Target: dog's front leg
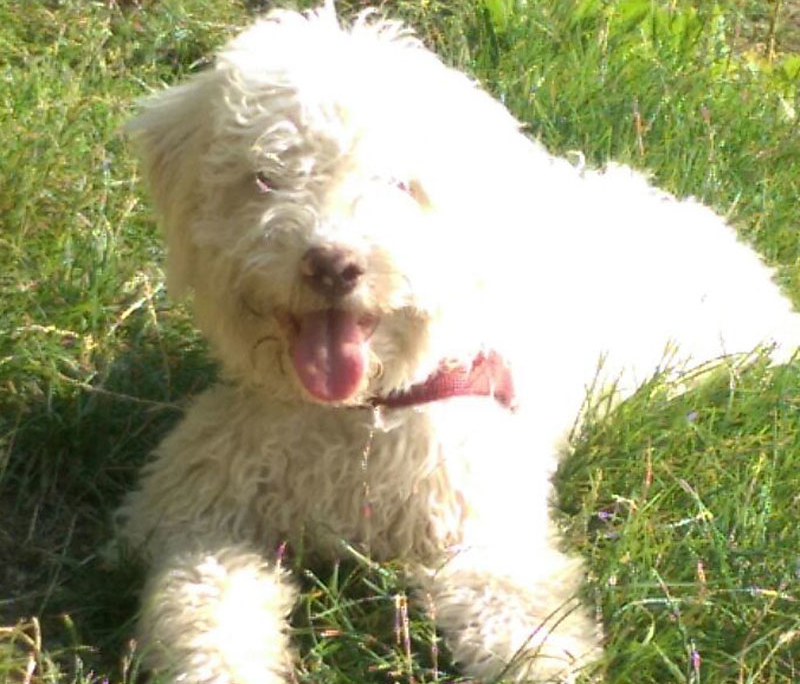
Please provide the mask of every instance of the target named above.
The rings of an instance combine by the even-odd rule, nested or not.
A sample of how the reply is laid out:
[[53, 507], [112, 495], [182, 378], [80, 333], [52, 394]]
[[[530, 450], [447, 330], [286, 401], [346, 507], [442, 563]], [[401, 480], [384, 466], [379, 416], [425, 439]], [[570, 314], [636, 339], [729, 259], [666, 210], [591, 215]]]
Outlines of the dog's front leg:
[[164, 554], [153, 566], [145, 586], [138, 632], [145, 666], [158, 673], [161, 681], [197, 684], [274, 684], [287, 681], [292, 665], [287, 618], [295, 598], [295, 592], [285, 570], [244, 546], [231, 545], [197, 544], [187, 550]]
[[477, 546], [461, 549], [438, 568], [419, 569], [417, 576], [418, 599], [432, 614], [456, 663], [469, 675], [486, 681], [501, 677], [514, 681], [557, 682], [572, 681], [577, 671], [600, 654], [601, 631], [575, 596], [582, 574], [581, 563], [552, 548], [540, 549], [535, 560], [506, 549]]

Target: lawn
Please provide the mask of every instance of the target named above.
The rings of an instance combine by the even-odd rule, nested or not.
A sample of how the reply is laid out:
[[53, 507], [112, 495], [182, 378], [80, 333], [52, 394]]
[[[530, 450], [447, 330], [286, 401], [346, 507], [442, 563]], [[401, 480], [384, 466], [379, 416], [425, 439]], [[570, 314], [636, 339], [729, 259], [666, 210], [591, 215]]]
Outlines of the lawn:
[[[77, 684], [136, 681], [137, 653], [131, 630], [143, 574], [134, 559], [114, 568], [104, 561], [103, 547], [114, 535], [112, 512], [152, 447], [179, 417], [186, 400], [213, 381], [215, 368], [184, 307], [168, 300], [164, 285], [163, 250], [130, 150], [119, 131], [139, 97], [207, 66], [212, 51], [267, 2], [231, 0], [5, 0], [0, 6], [0, 418], [0, 682]], [[800, 516], [800, 362], [774, 369], [756, 357], [748, 368], [719, 375], [680, 397], [658, 377], [604, 421], [594, 421], [574, 437], [574, 448], [558, 474], [557, 516], [589, 567], [585, 598], [605, 624], [609, 646], [597, 673], [607, 683], [800, 682]], [[800, 3], [796, 0], [527, 0], [397, 0], [383, 4], [407, 19], [448, 62], [471, 72], [510, 107], [531, 133], [560, 154], [580, 149], [592, 165], [614, 158], [652, 171], [658, 183], [678, 194], [698, 196], [724, 214], [776, 269], [776, 279], [800, 305]], [[346, 563], [303, 573], [303, 598], [292, 619], [299, 648], [298, 681], [448, 682], [459, 678], [429, 621], [409, 607], [396, 567], [373, 565], [353, 549]], [[338, 2], [345, 15], [363, 3]]]

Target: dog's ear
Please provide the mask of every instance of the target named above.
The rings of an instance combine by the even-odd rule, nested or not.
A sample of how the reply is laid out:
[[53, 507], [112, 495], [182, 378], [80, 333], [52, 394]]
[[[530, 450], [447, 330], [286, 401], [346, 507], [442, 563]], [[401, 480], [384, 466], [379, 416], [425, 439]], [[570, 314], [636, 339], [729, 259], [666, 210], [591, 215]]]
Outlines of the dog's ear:
[[209, 107], [217, 86], [216, 72], [212, 70], [198, 75], [186, 84], [169, 88], [144, 100], [139, 115], [126, 125], [124, 131], [132, 138], [139, 154], [152, 196], [164, 230], [167, 246], [168, 285], [172, 296], [181, 296], [192, 285], [195, 249], [191, 233], [191, 227], [199, 205], [199, 178], [202, 171], [202, 158], [209, 138], [210, 116]]

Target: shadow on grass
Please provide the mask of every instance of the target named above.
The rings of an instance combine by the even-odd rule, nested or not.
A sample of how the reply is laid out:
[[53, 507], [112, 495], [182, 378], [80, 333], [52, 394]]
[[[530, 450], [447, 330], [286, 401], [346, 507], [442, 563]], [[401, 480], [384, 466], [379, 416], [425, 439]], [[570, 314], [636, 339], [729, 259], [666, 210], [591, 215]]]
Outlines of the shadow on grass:
[[4, 395], [0, 410], [0, 473], [0, 626], [22, 625], [35, 617], [41, 626], [44, 650], [70, 671], [76, 668], [105, 672], [116, 671], [130, 635], [142, 578], [141, 569], [132, 564], [112, 568], [103, 559], [103, 547], [113, 538], [112, 514], [125, 492], [133, 486], [138, 469], [151, 450], [181, 416], [185, 401], [208, 385], [214, 376], [214, 368], [197, 339], [183, 341], [176, 337], [167, 350], [150, 334], [130, 330], [123, 349], [99, 377], [104, 378], [91, 387], [60, 383], [28, 403]]

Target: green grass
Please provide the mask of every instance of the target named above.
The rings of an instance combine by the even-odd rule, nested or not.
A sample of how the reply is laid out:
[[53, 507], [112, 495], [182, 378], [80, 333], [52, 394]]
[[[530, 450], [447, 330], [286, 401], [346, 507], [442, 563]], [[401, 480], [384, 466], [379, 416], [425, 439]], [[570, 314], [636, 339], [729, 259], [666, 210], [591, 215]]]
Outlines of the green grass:
[[[131, 155], [118, 133], [136, 98], [202, 67], [215, 47], [251, 16], [236, 0], [91, 1], [85, 0], [6, 0], [0, 7], [0, 267], [0, 681], [71, 683], [136, 680], [136, 651], [129, 638], [142, 574], [135, 564], [107, 570], [99, 549], [113, 534], [109, 516], [147, 454], [180, 415], [181, 403], [213, 380], [214, 368], [184, 309], [167, 302], [163, 286], [163, 254]], [[720, 374], [698, 389], [676, 399], [658, 378], [609, 417], [575, 436], [575, 451], [559, 472], [559, 513], [570, 543], [588, 558], [587, 600], [605, 620], [609, 647], [600, 671], [609, 682], [793, 682], [800, 648], [800, 471], [800, 363], [774, 370], [756, 361], [748, 370]], [[555, 151], [583, 150], [592, 163], [615, 157], [652, 170], [660, 184], [680, 194], [695, 194], [725, 213], [772, 264], [793, 300], [800, 303], [800, 139], [797, 120], [800, 62], [796, 2], [649, 0], [529, 0], [524, 10], [511, 0], [398, 2], [392, 3], [448, 61], [475, 74]], [[349, 561], [303, 574], [303, 598], [295, 613], [301, 681], [450, 681], [458, 677], [428, 620], [406, 607], [403, 583], [393, 567], [374, 567], [353, 552]], [[356, 1], [338, 3], [347, 12], [361, 5]]]
[[[666, 385], [655, 380], [603, 422], [580, 437], [574, 456], [565, 463], [558, 476], [566, 525], [589, 558], [593, 576], [592, 593], [600, 602], [609, 630], [609, 671], [614, 682], [789, 682], [798, 679], [794, 669], [800, 635], [798, 580], [800, 569], [796, 523], [798, 505], [796, 456], [800, 447], [800, 398], [796, 397], [800, 370], [796, 364], [773, 371], [759, 361], [741, 372], [722, 372], [694, 392], [670, 400]], [[701, 667], [695, 671], [692, 653], [700, 654]]]

